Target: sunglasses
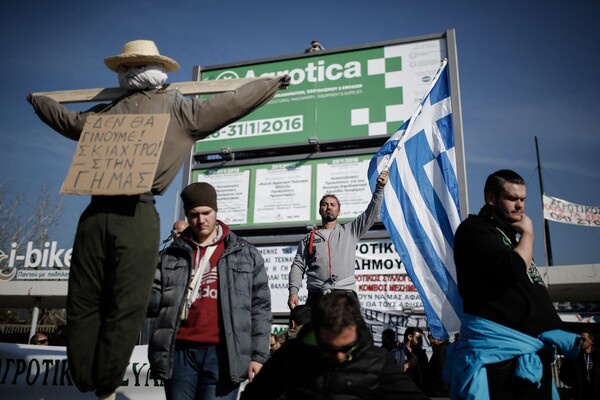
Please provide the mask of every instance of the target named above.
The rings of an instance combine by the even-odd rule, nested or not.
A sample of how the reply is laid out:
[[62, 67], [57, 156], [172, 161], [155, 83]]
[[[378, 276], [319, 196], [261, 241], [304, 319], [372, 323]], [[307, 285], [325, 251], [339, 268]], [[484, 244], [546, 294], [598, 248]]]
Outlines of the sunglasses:
[[358, 346], [358, 341], [349, 344], [348, 345], [336, 347], [327, 345], [328, 344], [320, 343], [318, 345], [319, 349], [324, 353], [329, 354], [335, 354], [340, 353], [347, 354], [359, 347]]

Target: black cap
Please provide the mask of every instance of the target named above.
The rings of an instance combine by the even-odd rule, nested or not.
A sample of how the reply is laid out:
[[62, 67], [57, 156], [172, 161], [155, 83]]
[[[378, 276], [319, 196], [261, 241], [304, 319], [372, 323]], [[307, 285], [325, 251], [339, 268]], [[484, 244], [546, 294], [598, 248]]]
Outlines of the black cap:
[[184, 188], [180, 196], [183, 202], [185, 214], [187, 215], [190, 210], [199, 206], [207, 206], [212, 208], [213, 210], [218, 211], [217, 204], [217, 193], [213, 186], [205, 182], [200, 182], [191, 184]]

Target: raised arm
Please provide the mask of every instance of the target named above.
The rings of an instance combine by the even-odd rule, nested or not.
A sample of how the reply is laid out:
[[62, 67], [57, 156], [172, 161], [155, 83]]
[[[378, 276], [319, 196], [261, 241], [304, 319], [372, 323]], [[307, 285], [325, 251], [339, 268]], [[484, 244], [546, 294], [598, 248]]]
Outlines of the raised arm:
[[384, 188], [388, 181], [389, 175], [388, 171], [383, 171], [378, 175], [376, 188], [373, 194], [370, 202], [365, 211], [361, 214], [353, 221], [350, 224], [355, 236], [359, 238], [365, 235], [377, 220], [379, 216], [383, 197]]
[[195, 138], [201, 139], [249, 114], [270, 101], [280, 88], [289, 84], [289, 76], [277, 76], [257, 79], [249, 82], [232, 91], [216, 94], [206, 101], [194, 98], [189, 101], [183, 103], [179, 117], [185, 120], [185, 125], [190, 127]]

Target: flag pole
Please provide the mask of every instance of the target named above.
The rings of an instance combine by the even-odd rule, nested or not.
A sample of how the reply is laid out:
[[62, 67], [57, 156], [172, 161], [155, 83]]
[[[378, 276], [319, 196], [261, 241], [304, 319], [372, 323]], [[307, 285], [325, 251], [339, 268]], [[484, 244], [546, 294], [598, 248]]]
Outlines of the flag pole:
[[383, 171], [388, 171], [397, 153], [403, 145], [403, 140], [406, 135], [411, 131], [413, 124], [417, 117], [420, 113], [423, 107], [423, 103], [439, 79], [444, 68], [448, 64], [448, 59], [444, 58], [435, 76], [427, 90], [425, 95], [418, 105], [415, 111], [411, 117], [408, 125], [406, 129], [399, 140], [394, 150], [385, 166]]
[[[550, 238], [550, 232], [549, 227], [548, 220], [544, 218], [544, 240], [546, 252], [547, 262], [548, 266], [553, 266], [553, 259], [551, 243]], [[537, 136], [534, 136], [537, 160], [537, 165], [542, 201], [542, 207], [543, 209], [544, 202], [543, 197], [545, 193], [544, 189], [540, 158], [539, 152], [538, 141]]]

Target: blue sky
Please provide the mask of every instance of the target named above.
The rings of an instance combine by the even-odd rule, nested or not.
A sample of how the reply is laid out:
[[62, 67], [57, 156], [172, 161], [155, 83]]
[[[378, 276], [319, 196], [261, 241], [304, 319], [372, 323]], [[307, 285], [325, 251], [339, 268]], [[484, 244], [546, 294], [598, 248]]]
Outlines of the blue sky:
[[[344, 47], [456, 30], [470, 212], [477, 212], [483, 202], [482, 189], [486, 176], [497, 169], [510, 168], [520, 173], [528, 183], [527, 211], [536, 226], [535, 257], [539, 265], [545, 265], [540, 192], [537, 175], [534, 136], [539, 138], [546, 194], [580, 204], [600, 207], [600, 108], [597, 101], [600, 84], [595, 74], [600, 63], [600, 1], [577, 1], [415, 1], [411, 0], [369, 1], [229, 1], [112, 1], [97, 2], [33, 0], [5, 4], [0, 15], [0, 42], [5, 61], [0, 64], [2, 95], [0, 135], [0, 181], [7, 182], [13, 191], [28, 194], [44, 183], [57, 194], [71, 161], [76, 144], [49, 129], [36, 117], [26, 99], [28, 92], [35, 92], [117, 86], [116, 74], [104, 67], [103, 58], [119, 53], [126, 40], [149, 39], [156, 41], [161, 53], [177, 60], [182, 68], [168, 77], [170, 82], [191, 80], [193, 67], [301, 53], [312, 39], [318, 39], [327, 48]], [[550, 222], [555, 265], [600, 263], [600, 230]], [[54, 234], [62, 247], [71, 247], [78, 218], [90, 199], [69, 194], [62, 220]], [[166, 237], [172, 223], [177, 190], [182, 184], [178, 178], [157, 204], [162, 223], [162, 237]]]

